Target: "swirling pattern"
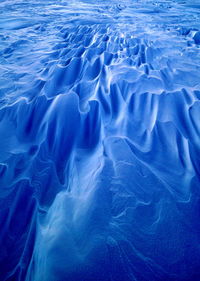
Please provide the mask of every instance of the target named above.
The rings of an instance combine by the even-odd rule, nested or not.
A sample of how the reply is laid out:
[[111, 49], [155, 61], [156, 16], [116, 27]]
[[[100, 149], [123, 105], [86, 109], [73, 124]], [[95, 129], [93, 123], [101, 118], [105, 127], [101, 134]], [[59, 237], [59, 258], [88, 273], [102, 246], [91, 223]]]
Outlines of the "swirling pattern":
[[0, 158], [0, 280], [5, 281], [194, 281], [200, 280], [200, 188], [200, 122], [200, 6], [198, 1], [175, 1], [125, 0], [120, 3], [116, 1], [80, 1], [44, 0], [26, 1], [2, 0], [0, 7]]

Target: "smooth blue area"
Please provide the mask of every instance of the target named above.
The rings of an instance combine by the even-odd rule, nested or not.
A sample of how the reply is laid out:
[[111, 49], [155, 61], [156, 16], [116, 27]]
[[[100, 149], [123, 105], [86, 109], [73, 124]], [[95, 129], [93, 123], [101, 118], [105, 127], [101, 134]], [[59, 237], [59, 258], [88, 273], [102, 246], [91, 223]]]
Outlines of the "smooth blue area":
[[200, 276], [200, 2], [196, 0], [123, 0], [95, 0], [1, 0], [0, 5], [0, 281], [200, 281]]

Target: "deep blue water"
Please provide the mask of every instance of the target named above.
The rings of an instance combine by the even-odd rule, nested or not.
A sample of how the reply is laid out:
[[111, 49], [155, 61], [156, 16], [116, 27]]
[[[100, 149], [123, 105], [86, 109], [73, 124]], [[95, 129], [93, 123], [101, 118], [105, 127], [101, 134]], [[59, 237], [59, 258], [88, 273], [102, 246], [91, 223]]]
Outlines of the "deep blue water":
[[200, 281], [200, 275], [200, 2], [196, 0], [158, 0], [95, 1], [40, 0], [1, 0], [0, 5], [0, 281]]

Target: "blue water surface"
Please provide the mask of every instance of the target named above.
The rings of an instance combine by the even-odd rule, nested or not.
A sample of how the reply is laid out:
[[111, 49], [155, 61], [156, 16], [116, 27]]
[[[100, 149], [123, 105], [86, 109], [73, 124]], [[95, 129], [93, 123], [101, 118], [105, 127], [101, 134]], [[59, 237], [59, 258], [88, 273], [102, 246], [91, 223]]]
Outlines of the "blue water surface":
[[124, 0], [120, 1], [112, 0], [1, 0], [0, 5], [0, 281], [200, 281], [200, 275], [200, 2], [196, 0]]

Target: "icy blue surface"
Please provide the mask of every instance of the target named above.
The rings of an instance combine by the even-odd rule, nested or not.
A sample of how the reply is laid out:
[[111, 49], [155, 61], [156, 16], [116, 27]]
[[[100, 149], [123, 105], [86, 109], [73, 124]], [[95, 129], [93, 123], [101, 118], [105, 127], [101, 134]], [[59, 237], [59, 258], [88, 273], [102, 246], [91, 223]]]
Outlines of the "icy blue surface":
[[108, 1], [26, 0], [1, 0], [0, 5], [0, 281], [200, 281], [200, 43], [200, 1], [184, 0], [154, 1], [146, 0]]

